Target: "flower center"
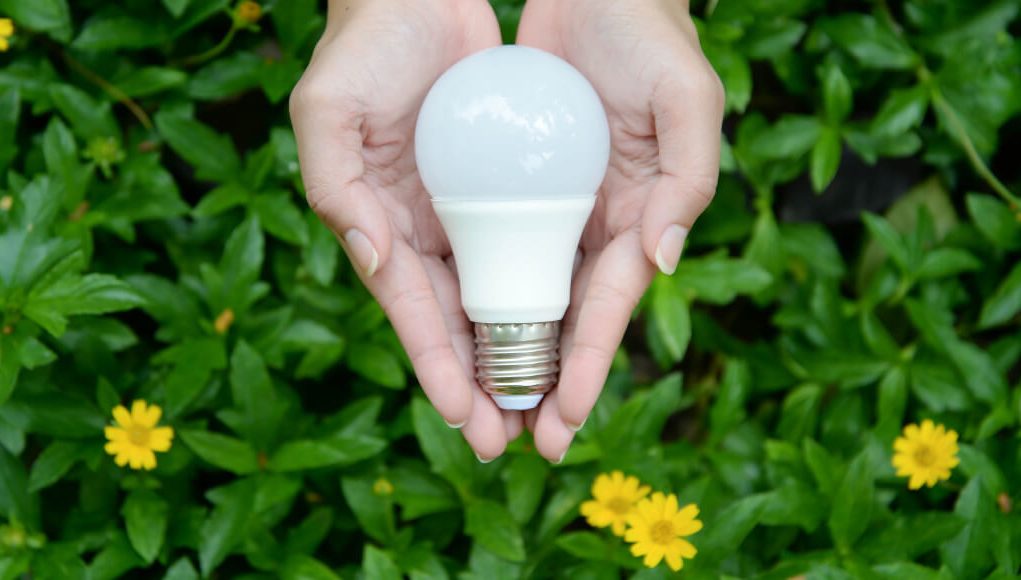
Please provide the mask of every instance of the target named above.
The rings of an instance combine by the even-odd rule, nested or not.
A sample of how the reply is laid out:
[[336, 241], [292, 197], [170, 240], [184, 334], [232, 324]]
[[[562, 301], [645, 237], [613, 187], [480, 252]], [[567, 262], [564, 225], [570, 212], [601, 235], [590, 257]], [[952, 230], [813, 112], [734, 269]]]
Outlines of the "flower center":
[[129, 439], [134, 446], [147, 447], [149, 444], [151, 431], [147, 428], [137, 426], [133, 426], [128, 429]]
[[650, 536], [653, 542], [662, 545], [666, 545], [672, 542], [676, 536], [674, 528], [671, 521], [665, 520], [660, 520], [651, 525], [650, 532]]
[[616, 497], [607, 502], [607, 508], [619, 515], [625, 515], [629, 513], [633, 503], [622, 497]]
[[926, 445], [921, 445], [915, 449], [913, 456], [914, 459], [919, 466], [927, 468], [932, 466], [935, 460], [934, 454], [930, 446]]

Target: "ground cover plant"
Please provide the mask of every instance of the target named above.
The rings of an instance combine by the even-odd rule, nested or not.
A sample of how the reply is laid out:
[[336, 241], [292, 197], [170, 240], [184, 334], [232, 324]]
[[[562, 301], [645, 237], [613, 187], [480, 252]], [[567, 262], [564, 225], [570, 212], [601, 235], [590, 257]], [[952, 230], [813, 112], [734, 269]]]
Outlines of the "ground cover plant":
[[[676, 275], [657, 278], [639, 307], [599, 404], [561, 465], [549, 465], [522, 438], [492, 464], [482, 465], [421, 396], [393, 330], [304, 200], [285, 102], [323, 26], [323, 7], [313, 0], [244, 1], [210, 0], [0, 0], [0, 578], [479, 578], [664, 578], [813, 578], [1014, 578], [1021, 567], [1021, 445], [1021, 167], [1021, 17], [1017, 1], [919, 0], [860, 2], [713, 0], [692, 5], [705, 51], [727, 87], [726, 139], [717, 199], [695, 229]], [[513, 38], [521, 2], [493, 1], [507, 40]]]

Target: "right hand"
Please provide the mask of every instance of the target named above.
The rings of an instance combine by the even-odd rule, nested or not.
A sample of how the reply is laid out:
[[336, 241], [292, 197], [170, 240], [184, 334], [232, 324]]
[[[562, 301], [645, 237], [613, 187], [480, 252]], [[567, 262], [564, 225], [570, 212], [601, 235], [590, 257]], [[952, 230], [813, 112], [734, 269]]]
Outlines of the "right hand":
[[487, 0], [330, 0], [327, 27], [307, 69], [291, 95], [290, 108], [308, 202], [338, 238], [366, 286], [384, 308], [410, 358], [426, 395], [448, 424], [460, 429], [481, 460], [495, 459], [522, 430], [522, 414], [501, 412], [474, 381], [474, 332], [461, 307], [459, 285], [452, 264], [450, 247], [420, 180], [414, 158], [414, 130], [419, 108], [432, 83], [453, 64], [472, 53], [501, 44], [500, 29]]

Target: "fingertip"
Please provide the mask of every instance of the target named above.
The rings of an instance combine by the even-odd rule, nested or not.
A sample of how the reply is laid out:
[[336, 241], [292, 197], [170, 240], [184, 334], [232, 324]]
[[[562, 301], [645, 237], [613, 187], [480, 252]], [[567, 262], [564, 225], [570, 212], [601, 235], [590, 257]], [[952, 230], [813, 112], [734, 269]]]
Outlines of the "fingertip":
[[568, 428], [561, 418], [558, 408], [555, 393], [547, 396], [540, 409], [534, 425], [534, 436], [535, 446], [540, 455], [553, 464], [561, 463], [574, 437], [574, 432]]

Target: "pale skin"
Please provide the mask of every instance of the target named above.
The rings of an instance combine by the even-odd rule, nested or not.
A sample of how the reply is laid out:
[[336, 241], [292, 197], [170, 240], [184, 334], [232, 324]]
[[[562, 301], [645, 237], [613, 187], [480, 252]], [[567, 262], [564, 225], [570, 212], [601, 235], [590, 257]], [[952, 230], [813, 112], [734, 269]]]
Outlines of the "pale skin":
[[656, 272], [674, 273], [687, 233], [711, 199], [716, 187], [723, 106], [723, 87], [702, 54], [686, 2], [661, 0], [529, 0], [521, 20], [517, 42], [546, 50], [570, 62], [588, 78], [601, 97], [610, 122], [612, 152], [608, 171], [583, 238], [561, 345], [563, 360], [560, 382], [537, 409], [523, 413], [499, 410], [474, 381], [472, 326], [461, 309], [458, 283], [449, 245], [418, 176], [413, 151], [415, 116], [434, 79], [461, 58], [501, 43], [498, 23], [486, 0], [330, 0], [327, 28], [290, 100], [308, 202], [336, 234], [366, 286], [384, 308], [411, 359], [424, 392], [448, 424], [460, 430], [481, 461], [493, 460], [527, 426], [533, 433], [537, 451], [554, 463], [562, 460], [577, 430], [583, 425], [599, 395], [634, 308]]

